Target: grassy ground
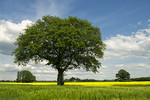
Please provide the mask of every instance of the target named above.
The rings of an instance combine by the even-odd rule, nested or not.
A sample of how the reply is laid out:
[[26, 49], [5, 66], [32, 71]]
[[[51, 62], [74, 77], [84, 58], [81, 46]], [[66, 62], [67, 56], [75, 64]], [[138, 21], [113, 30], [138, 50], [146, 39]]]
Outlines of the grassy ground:
[[125, 86], [124, 88], [123, 84], [121, 87], [117, 86], [118, 87], [113, 86], [109, 87], [95, 86], [68, 86], [42, 85], [22, 85], [16, 84], [18, 85], [8, 84], [0, 84], [0, 100], [149, 100], [150, 96], [150, 86], [133, 86], [133, 85], [129, 87]]

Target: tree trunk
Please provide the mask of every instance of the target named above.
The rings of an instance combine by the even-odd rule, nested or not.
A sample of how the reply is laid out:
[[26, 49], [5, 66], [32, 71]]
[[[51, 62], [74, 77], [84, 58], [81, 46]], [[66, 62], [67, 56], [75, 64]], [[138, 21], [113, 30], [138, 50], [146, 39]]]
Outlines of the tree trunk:
[[63, 81], [64, 76], [63, 73], [64, 71], [60, 69], [58, 69], [57, 84], [58, 85], [64, 85], [64, 79]]

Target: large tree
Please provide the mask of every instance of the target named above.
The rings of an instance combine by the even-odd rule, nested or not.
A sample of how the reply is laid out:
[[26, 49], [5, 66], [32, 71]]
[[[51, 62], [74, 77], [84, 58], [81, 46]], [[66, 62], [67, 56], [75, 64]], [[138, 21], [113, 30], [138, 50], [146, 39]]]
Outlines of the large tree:
[[121, 70], [120, 69], [116, 75], [117, 80], [120, 81], [129, 81], [130, 80], [130, 76], [129, 72], [125, 71], [127, 70], [122, 69]]
[[17, 47], [13, 53], [11, 54], [15, 55], [15, 60], [14, 62], [22, 65], [26, 65], [30, 60], [37, 62], [41, 62], [41, 61], [45, 60], [49, 63], [45, 64], [55, 69], [58, 71], [57, 84], [58, 85], [63, 85], [64, 83], [63, 81], [64, 71], [67, 71], [71, 69], [78, 69], [82, 68], [87, 70], [88, 71], [98, 72], [97, 70], [101, 65], [101, 64], [98, 59], [98, 58], [102, 58], [104, 53], [103, 52], [105, 48], [105, 45], [102, 40], [101, 37], [100, 29], [97, 27], [92, 26], [92, 23], [91, 23], [87, 20], [80, 19], [76, 17], [60, 18], [61, 17], [51, 16], [43, 16], [42, 19], [37, 20], [35, 23], [25, 29], [25, 33], [21, 33], [19, 37], [17, 39], [15, 43]]

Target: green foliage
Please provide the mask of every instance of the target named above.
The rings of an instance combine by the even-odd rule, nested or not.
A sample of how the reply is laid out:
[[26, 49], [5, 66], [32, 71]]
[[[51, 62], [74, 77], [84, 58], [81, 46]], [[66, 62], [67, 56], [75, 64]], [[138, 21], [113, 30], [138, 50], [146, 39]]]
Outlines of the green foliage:
[[66, 79], [63, 81], [68, 82], [99, 82], [101, 80], [89, 79], [83, 79], [72, 77], [70, 79]]
[[70, 82], [81, 82], [81, 79], [73, 77], [69, 78], [71, 79], [66, 79], [63, 81]]
[[29, 71], [28, 70], [24, 70], [22, 71], [18, 71], [17, 74], [17, 80], [16, 78], [17, 82], [21, 82], [25, 83], [32, 82], [36, 81], [36, 77]]
[[97, 87], [79, 86], [62, 86], [64, 87], [56, 86], [38, 86], [20, 85], [0, 85], [0, 100], [149, 100], [150, 96], [150, 87], [146, 86], [148, 87]]
[[121, 69], [121, 71], [120, 69], [116, 75], [117, 80], [120, 81], [129, 81], [130, 80], [130, 76], [129, 72], [128, 72], [123, 69]]
[[64, 82], [62, 81], [63, 77], [62, 76], [64, 71], [67, 71], [71, 69], [78, 69], [82, 68], [87, 70], [88, 71], [93, 71], [94, 73], [98, 72], [97, 70], [101, 65], [101, 63], [96, 59], [98, 58], [102, 58], [103, 56], [103, 52], [105, 48], [105, 44], [102, 42], [101, 37], [100, 29], [97, 27], [92, 26], [92, 24], [86, 20], [83, 20], [76, 17], [71, 17], [62, 19], [62, 18], [50, 16], [43, 16], [42, 20], [40, 19], [36, 21], [33, 25], [29, 26], [25, 29], [25, 34], [20, 34], [15, 43], [16, 46], [18, 46], [12, 54], [15, 55], [15, 63], [25, 65], [31, 60], [37, 62], [45, 60], [49, 63], [45, 64], [48, 65], [58, 70], [58, 76], [57, 81]]
[[140, 77], [138, 78], [131, 78], [132, 81], [150, 81], [150, 77]]

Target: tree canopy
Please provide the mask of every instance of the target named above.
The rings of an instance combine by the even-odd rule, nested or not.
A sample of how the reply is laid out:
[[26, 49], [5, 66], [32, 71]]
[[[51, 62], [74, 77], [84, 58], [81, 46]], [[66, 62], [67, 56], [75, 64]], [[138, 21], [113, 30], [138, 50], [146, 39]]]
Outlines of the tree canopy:
[[16, 81], [19, 82], [27, 83], [30, 82], [36, 81], [36, 77], [29, 71], [28, 70], [24, 70], [22, 71], [18, 71], [17, 73], [17, 77]]
[[130, 80], [130, 76], [129, 72], [125, 71], [127, 70], [122, 69], [121, 70], [120, 69], [116, 75], [117, 80], [120, 81], [129, 81]]
[[88, 71], [93, 71], [94, 73], [98, 72], [97, 70], [101, 65], [101, 64], [98, 59], [98, 58], [102, 58], [104, 54], [103, 52], [105, 49], [105, 45], [102, 40], [101, 37], [100, 28], [92, 26], [92, 23], [87, 20], [80, 19], [76, 17], [60, 18], [61, 17], [51, 16], [43, 16], [43, 18], [38, 20], [33, 24], [25, 29], [25, 33], [21, 33], [19, 37], [17, 39], [15, 43], [17, 47], [13, 53], [11, 54], [15, 55], [15, 57], [14, 62], [22, 65], [26, 65], [29, 61], [33, 61], [38, 62], [45, 60], [49, 63], [45, 64], [48, 65], [52, 67], [53, 68], [58, 70], [58, 76], [57, 81], [58, 85], [63, 85], [63, 75], [64, 71], [67, 71], [71, 69], [78, 69], [82, 68]]

